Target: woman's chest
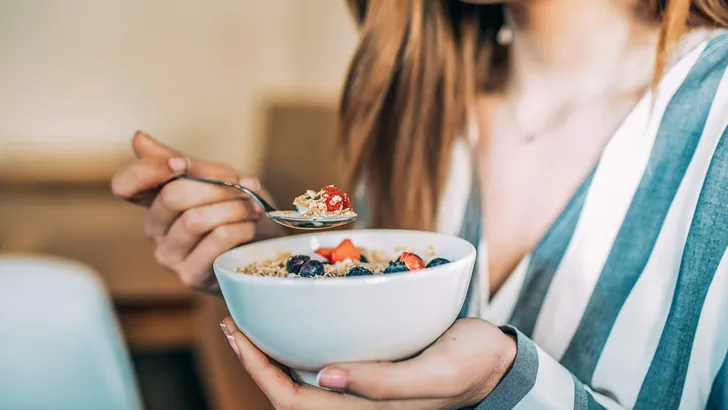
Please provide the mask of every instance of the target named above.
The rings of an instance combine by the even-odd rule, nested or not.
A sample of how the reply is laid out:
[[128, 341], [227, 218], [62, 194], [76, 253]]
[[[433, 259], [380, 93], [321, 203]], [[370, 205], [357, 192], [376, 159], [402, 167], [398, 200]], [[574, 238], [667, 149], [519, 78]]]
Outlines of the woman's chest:
[[603, 105], [581, 110], [553, 127], [533, 136], [525, 135], [518, 123], [498, 109], [500, 105], [485, 106], [480, 118], [490, 119], [481, 126], [480, 173], [482, 213], [485, 237], [488, 244], [488, 268], [491, 293], [496, 291], [526, 254], [534, 248], [557, 218], [596, 163], [604, 147], [635, 102], [609, 106]]

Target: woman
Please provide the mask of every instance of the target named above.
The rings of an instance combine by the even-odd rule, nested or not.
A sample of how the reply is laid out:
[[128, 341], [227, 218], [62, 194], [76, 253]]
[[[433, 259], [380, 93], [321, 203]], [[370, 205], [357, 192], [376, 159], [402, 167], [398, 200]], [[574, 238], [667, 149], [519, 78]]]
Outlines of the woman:
[[[355, 0], [350, 2], [361, 29], [361, 42], [350, 69], [341, 104], [341, 138], [353, 165], [352, 180], [362, 185], [357, 210], [368, 210], [368, 226], [427, 229], [460, 234], [479, 245], [479, 262], [465, 307], [468, 314], [420, 356], [400, 363], [355, 363], [332, 366], [320, 372], [319, 383], [347, 395], [297, 385], [245, 338], [228, 317], [222, 327], [246, 369], [277, 408], [298, 409], [508, 409], [621, 408], [666, 409], [728, 408], [728, 318], [728, 268], [724, 259], [728, 242], [728, 77], [724, 76], [728, 62], [728, 4], [722, 0], [516, 0], [502, 4], [496, 1]], [[133, 142], [139, 160], [120, 170], [112, 182], [115, 194], [150, 206], [144, 227], [157, 246], [157, 259], [192, 287], [215, 289], [209, 266], [216, 255], [238, 244], [281, 234], [250, 203], [231, 191], [183, 181], [172, 182], [158, 192], [154, 189], [179, 172], [228, 179], [240, 179], [230, 167], [189, 159], [139, 133]], [[241, 181], [252, 189], [261, 188], [253, 178]]]

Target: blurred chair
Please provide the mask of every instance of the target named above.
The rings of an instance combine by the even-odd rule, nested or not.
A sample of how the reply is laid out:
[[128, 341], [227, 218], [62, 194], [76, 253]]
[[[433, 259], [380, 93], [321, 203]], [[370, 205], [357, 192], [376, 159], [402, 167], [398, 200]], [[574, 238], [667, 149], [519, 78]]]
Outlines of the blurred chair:
[[140, 410], [142, 406], [129, 356], [125, 346], [107, 293], [92, 270], [80, 264], [51, 257], [0, 255], [0, 409], [19, 410]]

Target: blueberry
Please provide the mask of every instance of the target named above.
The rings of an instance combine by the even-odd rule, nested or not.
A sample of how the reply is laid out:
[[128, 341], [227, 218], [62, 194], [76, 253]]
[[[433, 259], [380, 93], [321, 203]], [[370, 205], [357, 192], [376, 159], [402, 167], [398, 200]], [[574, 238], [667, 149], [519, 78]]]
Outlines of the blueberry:
[[450, 261], [444, 258], [436, 258], [432, 260], [426, 265], [426, 268], [429, 268], [438, 266], [450, 263]]
[[289, 258], [286, 263], [286, 268], [288, 273], [297, 274], [304, 263], [310, 260], [310, 257], [303, 255], [296, 255]]
[[367, 258], [362, 254], [361, 256], [360, 254], [360, 262], [364, 263], [368, 263], [369, 262]]
[[319, 275], [324, 275], [324, 267], [322, 263], [316, 260], [308, 260], [302, 265], [300, 267], [298, 274], [302, 277], [313, 277]]
[[384, 274], [396, 273], [409, 271], [409, 270], [406, 265], [402, 262], [398, 260], [399, 261], [393, 262], [390, 261], [388, 267], [384, 270]]
[[368, 269], [365, 268], [360, 266], [353, 266], [348, 272], [346, 276], [348, 277], [353, 276], [364, 276], [373, 275], [373, 272]]

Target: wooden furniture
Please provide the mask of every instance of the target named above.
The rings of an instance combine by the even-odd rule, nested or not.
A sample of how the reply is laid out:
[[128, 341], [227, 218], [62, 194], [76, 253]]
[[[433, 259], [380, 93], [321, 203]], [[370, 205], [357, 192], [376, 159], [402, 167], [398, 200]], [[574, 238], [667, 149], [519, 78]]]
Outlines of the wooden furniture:
[[261, 176], [262, 183], [270, 192], [280, 207], [292, 207], [291, 200], [308, 189], [318, 189], [326, 185], [333, 184], [346, 190], [345, 169], [346, 165], [339, 151], [339, 144], [337, 140], [337, 121], [336, 108], [330, 103], [324, 102], [304, 104], [294, 102], [286, 103], [271, 103], [267, 110], [266, 149]]

